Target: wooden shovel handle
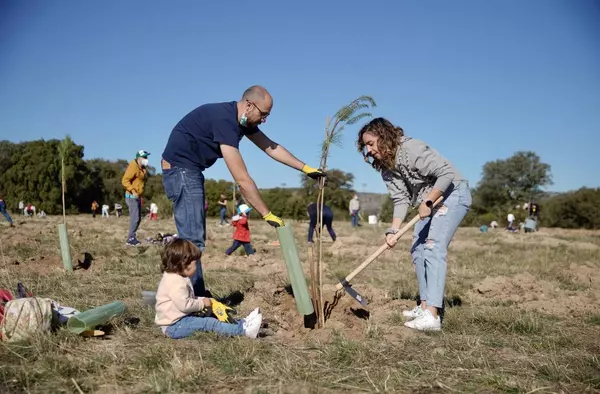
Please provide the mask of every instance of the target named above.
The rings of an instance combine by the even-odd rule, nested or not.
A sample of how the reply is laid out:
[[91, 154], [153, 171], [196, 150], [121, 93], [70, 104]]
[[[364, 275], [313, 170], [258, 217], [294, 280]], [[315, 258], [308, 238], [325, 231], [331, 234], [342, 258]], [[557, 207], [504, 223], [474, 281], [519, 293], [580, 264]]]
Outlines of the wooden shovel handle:
[[[345, 277], [344, 282], [348, 283], [358, 274], [374, 261], [378, 256], [390, 248], [386, 242], [375, 252], [370, 256], [353, 271]], [[398, 240], [411, 228], [420, 220], [418, 213], [414, 218], [399, 230], [399, 232], [394, 235], [393, 239]], [[439, 204], [443, 199], [443, 195], [434, 202], [432, 208]], [[336, 285], [336, 290], [341, 290], [344, 286], [343, 282]]]

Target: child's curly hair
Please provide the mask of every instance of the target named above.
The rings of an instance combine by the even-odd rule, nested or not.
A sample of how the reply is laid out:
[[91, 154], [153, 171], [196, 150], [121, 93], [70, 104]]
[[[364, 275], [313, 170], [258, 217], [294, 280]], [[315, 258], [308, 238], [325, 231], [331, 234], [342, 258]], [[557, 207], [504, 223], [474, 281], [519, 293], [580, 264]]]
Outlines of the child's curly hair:
[[[361, 128], [358, 134], [357, 143], [358, 150], [363, 156], [366, 162], [370, 164], [376, 171], [389, 170], [395, 168], [396, 153], [400, 144], [400, 139], [404, 134], [404, 130], [400, 127], [396, 126], [384, 118], [380, 117], [372, 120]], [[380, 160], [373, 158], [373, 162], [370, 162], [365, 150], [365, 145], [363, 141], [363, 134], [368, 133], [378, 137], [377, 147], [382, 157]]]
[[161, 252], [161, 257], [162, 263], [161, 268], [161, 272], [165, 272], [182, 274], [185, 268], [190, 265], [194, 261], [199, 260], [202, 254], [201, 250], [194, 244], [190, 241], [178, 238], [167, 244]]

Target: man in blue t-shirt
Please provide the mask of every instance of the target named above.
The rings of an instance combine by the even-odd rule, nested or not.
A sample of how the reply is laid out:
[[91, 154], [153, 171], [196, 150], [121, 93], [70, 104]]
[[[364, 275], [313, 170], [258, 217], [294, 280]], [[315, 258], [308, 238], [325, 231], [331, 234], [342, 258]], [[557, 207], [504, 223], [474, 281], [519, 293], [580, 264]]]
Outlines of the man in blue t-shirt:
[[[167, 196], [174, 204], [174, 215], [179, 237], [193, 242], [203, 251], [206, 237], [204, 202], [204, 180], [203, 171], [213, 165], [219, 158], [223, 158], [246, 201], [273, 227], [284, 226], [283, 220], [272, 213], [263, 201], [253, 180], [250, 176], [239, 150], [239, 142], [245, 136], [268, 155], [275, 160], [303, 172], [314, 180], [326, 175], [318, 169], [308, 166], [299, 160], [283, 147], [272, 141], [257, 127], [266, 121], [272, 108], [273, 100], [267, 89], [260, 86], [252, 86], [245, 91], [240, 101], [205, 104], [196, 108], [179, 121], [172, 131], [162, 156], [163, 183]], [[191, 279], [196, 296], [203, 296], [205, 291], [201, 265], [198, 260], [196, 274]]]

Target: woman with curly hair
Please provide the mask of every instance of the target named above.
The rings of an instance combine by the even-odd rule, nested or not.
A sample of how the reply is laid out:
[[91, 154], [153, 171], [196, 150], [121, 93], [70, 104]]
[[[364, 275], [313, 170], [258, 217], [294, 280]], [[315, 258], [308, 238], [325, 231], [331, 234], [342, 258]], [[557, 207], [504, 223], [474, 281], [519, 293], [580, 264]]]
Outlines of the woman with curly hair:
[[[393, 225], [385, 232], [387, 245], [392, 249], [396, 244], [393, 237], [399, 230], [407, 214], [409, 206], [418, 207], [420, 219], [415, 226], [411, 251], [419, 287], [420, 303], [412, 310], [403, 312], [404, 317], [411, 320], [406, 322], [405, 326], [419, 330], [441, 330], [441, 320], [438, 314], [443, 305], [446, 271], [447, 248], [456, 230], [468, 211], [472, 201], [468, 183], [450, 162], [425, 142], [404, 135], [403, 129], [394, 125], [385, 118], [376, 118], [361, 128], [358, 134], [358, 150], [369, 164], [382, 175], [394, 204]], [[433, 202], [442, 196], [444, 200], [432, 211]]]

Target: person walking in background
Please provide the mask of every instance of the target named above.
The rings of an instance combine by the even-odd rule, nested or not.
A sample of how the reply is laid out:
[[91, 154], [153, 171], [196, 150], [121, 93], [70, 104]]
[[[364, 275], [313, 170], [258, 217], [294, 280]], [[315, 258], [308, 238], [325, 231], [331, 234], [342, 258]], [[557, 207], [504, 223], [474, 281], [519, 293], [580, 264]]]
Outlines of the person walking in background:
[[220, 205], [220, 225], [221, 227], [224, 223], [229, 226], [229, 222], [228, 222], [226, 217], [227, 213], [227, 205], [228, 201], [225, 195], [221, 193], [220, 198], [219, 202], [218, 200], [218, 205]]
[[[393, 220], [390, 228], [385, 232], [386, 242], [391, 249], [398, 243], [393, 237], [400, 230], [410, 205], [418, 206], [419, 221], [415, 225], [411, 252], [419, 286], [420, 304], [412, 310], [403, 312], [403, 316], [411, 320], [403, 324], [407, 327], [418, 330], [441, 330], [441, 320], [437, 312], [443, 307], [447, 264], [447, 249], [458, 227], [470, 208], [472, 200], [468, 182], [446, 158], [441, 155], [427, 143], [404, 135], [403, 129], [394, 125], [385, 118], [376, 118], [362, 127], [358, 134], [357, 146], [365, 161], [381, 174], [394, 204]], [[433, 209], [433, 203], [443, 196], [442, 202]]]
[[350, 202], [349, 206], [349, 210], [351, 217], [352, 227], [357, 227], [358, 225], [359, 219], [360, 203], [357, 195], [354, 195], [353, 199]]
[[123, 215], [122, 209], [122, 205], [118, 203], [116, 203], [114, 204], [115, 214], [117, 217], [118, 218]]
[[136, 235], [141, 219], [141, 200], [147, 178], [148, 157], [151, 153], [141, 150], [136, 153], [136, 157], [129, 164], [122, 179], [122, 184], [126, 190], [125, 197], [129, 210], [130, 222], [126, 245], [131, 246], [139, 246], [141, 242], [137, 240]]
[[30, 217], [34, 216], [35, 212], [35, 207], [30, 203], [28, 203], [24, 209], [24, 215], [28, 217]]
[[23, 201], [20, 201], [18, 207], [21, 215], [24, 215], [25, 214], [24, 210], [25, 206]]
[[96, 216], [96, 212], [99, 206], [98, 202], [95, 200], [94, 200], [91, 205], [92, 215], [94, 219]]
[[152, 202], [150, 206], [150, 220], [158, 220], [158, 206], [156, 203]]
[[10, 227], [14, 227], [14, 225], [12, 219], [7, 210], [7, 208], [3, 195], [0, 194], [0, 213], [5, 217], [8, 222], [10, 226]]
[[103, 204], [101, 209], [102, 215], [102, 217], [109, 217], [109, 205], [105, 204]]
[[248, 256], [256, 253], [251, 244], [250, 231], [247, 216], [247, 214], [253, 209], [242, 203], [238, 209], [238, 214], [232, 218], [232, 224], [235, 229], [233, 236], [233, 243], [231, 247], [226, 250], [226, 255], [230, 255], [241, 246], [243, 246]]
[[515, 217], [513, 213], [512, 212], [507, 215], [507, 220], [508, 224], [507, 229], [511, 230], [515, 229], [513, 227], [515, 221]]
[[[319, 236], [322, 229], [317, 228], [318, 224], [317, 203], [311, 203], [307, 208], [307, 213], [310, 219], [309, 227], [308, 232], [308, 243], [313, 243], [313, 236], [315, 229], [317, 232], [317, 236]], [[332, 227], [333, 217], [333, 212], [330, 207], [324, 204], [323, 207], [323, 224], [327, 229], [333, 241], [335, 242], [337, 237], [335, 232]]]

